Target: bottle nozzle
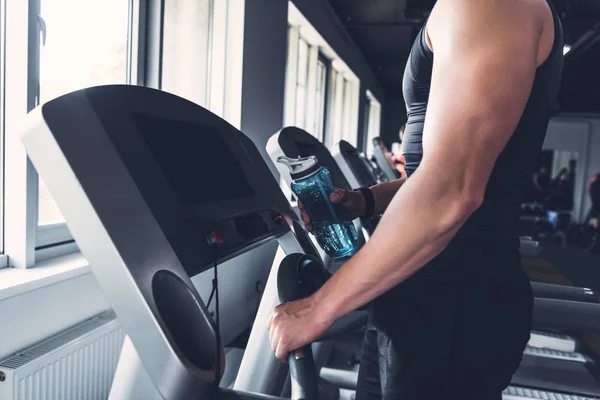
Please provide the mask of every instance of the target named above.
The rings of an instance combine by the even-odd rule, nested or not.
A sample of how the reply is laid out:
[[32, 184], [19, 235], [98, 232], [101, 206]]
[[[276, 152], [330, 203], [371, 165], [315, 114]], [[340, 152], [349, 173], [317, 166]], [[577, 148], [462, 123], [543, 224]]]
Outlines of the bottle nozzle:
[[289, 169], [291, 175], [294, 176], [308, 171], [312, 169], [318, 165], [318, 160], [316, 156], [312, 156], [301, 158], [302, 157], [293, 158], [281, 156], [277, 158], [277, 162], [286, 165]]

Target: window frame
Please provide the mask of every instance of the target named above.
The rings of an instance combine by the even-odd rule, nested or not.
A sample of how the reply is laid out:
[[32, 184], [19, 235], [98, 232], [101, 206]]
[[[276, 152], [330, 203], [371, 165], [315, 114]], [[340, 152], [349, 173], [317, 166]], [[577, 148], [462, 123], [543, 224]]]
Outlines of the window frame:
[[5, 48], [6, 26], [6, 0], [0, 0], [0, 269], [8, 267], [8, 261], [7, 257], [4, 253], [4, 207], [5, 203], [4, 178], [4, 172], [5, 168], [4, 159], [5, 139], [4, 141], [5, 111], [4, 105], [5, 89]]
[[[35, 44], [30, 46], [31, 39], [39, 41], [39, 30], [37, 26], [37, 0], [26, 1], [5, 1], [5, 15], [11, 17], [5, 19], [4, 57], [4, 112], [3, 116], [4, 126], [4, 165], [11, 165], [9, 170], [4, 169], [4, 192], [11, 194], [4, 199], [4, 232], [11, 232], [4, 236], [4, 255], [10, 255], [8, 266], [23, 268], [33, 267], [35, 260], [35, 234], [37, 226], [37, 211], [38, 177], [19, 139], [18, 133], [29, 110], [33, 108], [32, 104], [37, 92], [34, 78], [37, 57], [30, 54], [37, 49]], [[31, 24], [29, 20], [35, 20], [35, 25]]]
[[[64, 245], [75, 242], [65, 222], [40, 224], [37, 210], [39, 206], [39, 193], [36, 193], [35, 198], [36, 229], [34, 242], [36, 252], [55, 246], [62, 248], [65, 252], [59, 251], [52, 252], [58, 255], [68, 254], [73, 251], [73, 247]], [[32, 36], [29, 37], [30, 52], [28, 56], [30, 67], [34, 72], [35, 76], [31, 77], [31, 83], [35, 89], [29, 91], [28, 103], [30, 108], [28, 112], [39, 105], [40, 91], [40, 54], [41, 50], [40, 35], [42, 31], [38, 23], [37, 15], [34, 20], [35, 14], [40, 15], [41, 5], [42, 0], [30, 0], [32, 4], [32, 12], [29, 13], [29, 19], [28, 24], [37, 26], [30, 26], [30, 36], [36, 31], [35, 39], [32, 40]], [[139, 15], [140, 0], [126, 0], [129, 4], [127, 15], [127, 58], [125, 61], [126, 68], [125, 77], [125, 84], [131, 84], [133, 79], [138, 79], [135, 75], [139, 70], [133, 63], [133, 56], [138, 54], [137, 49], [132, 39], [136, 26], [134, 24], [135, 15]], [[36, 181], [40, 181], [35, 171], [34, 171]], [[139, 25], [139, 18], [137, 22]]]
[[[25, 268], [35, 267], [35, 262], [79, 251], [65, 222], [38, 225], [39, 181], [37, 173], [28, 158], [18, 136], [18, 131], [26, 115], [38, 105], [40, 74], [41, 28], [38, 22], [42, 0], [11, 1], [0, 0], [3, 21], [0, 33], [0, 66], [0, 109], [3, 117], [0, 125], [1, 155], [7, 155], [1, 161], [11, 166], [8, 172], [3, 168], [2, 193], [12, 193], [0, 206], [0, 216], [2, 233], [10, 231], [10, 235], [1, 235], [0, 269], [7, 266]], [[216, 66], [213, 52], [223, 53], [226, 69], [218, 86], [212, 86], [212, 90], [221, 92], [220, 111], [216, 111], [238, 129], [241, 123], [242, 80], [245, 0], [211, 0], [211, 34], [213, 25], [226, 25], [226, 32], [217, 43], [211, 36], [208, 77]], [[127, 38], [126, 83], [160, 89], [162, 56], [164, 0], [127, 0], [129, 5]], [[211, 98], [206, 102], [218, 101]], [[225, 45], [225, 51], [218, 47]]]
[[[303, 26], [289, 24], [288, 29], [288, 37], [284, 110], [284, 126], [295, 126], [305, 130], [323, 143], [326, 139], [327, 134], [328, 98], [330, 97], [328, 93], [331, 62], [323, 53], [324, 48], [308, 36], [303, 35]], [[325, 66], [324, 81], [324, 99], [321, 105], [316, 104], [317, 100], [317, 69], [320, 62]], [[306, 83], [301, 86], [299, 74], [301, 58], [299, 48], [302, 41], [307, 47]], [[298, 116], [298, 94], [299, 86], [303, 87], [305, 92], [304, 101], [304, 114], [301, 121]], [[323, 119], [319, 124], [317, 120], [319, 116], [318, 107]]]
[[[19, 262], [17, 263], [29, 268], [35, 266], [35, 261], [41, 261], [49, 256], [55, 257], [79, 251], [74, 240], [67, 227], [66, 222], [39, 224], [38, 218], [39, 196], [38, 190], [39, 178], [35, 169], [31, 166], [32, 171], [28, 171], [27, 179], [29, 188], [27, 192], [26, 221], [35, 220], [35, 228], [31, 228], [29, 222], [25, 234], [27, 238], [25, 245], [27, 247], [26, 254], [34, 253], [27, 256], [25, 263]], [[144, 47], [140, 40], [147, 27], [142, 27], [141, 16], [146, 15], [145, 8], [152, 4], [152, 0], [127, 0], [129, 4], [127, 17], [128, 21], [126, 58], [126, 80], [125, 84], [140, 83], [144, 76], [140, 67], [140, 60], [145, 60], [145, 54], [141, 51]], [[41, 0], [29, 0], [29, 8], [27, 24], [29, 33], [27, 44], [28, 52], [27, 59], [29, 75], [29, 81], [27, 95], [28, 112], [32, 110], [39, 105], [40, 89], [40, 54], [41, 50], [40, 35], [42, 31], [38, 21], [41, 8]], [[14, 259], [13, 252], [9, 252], [11, 259]], [[32, 163], [27, 161], [28, 166]]]

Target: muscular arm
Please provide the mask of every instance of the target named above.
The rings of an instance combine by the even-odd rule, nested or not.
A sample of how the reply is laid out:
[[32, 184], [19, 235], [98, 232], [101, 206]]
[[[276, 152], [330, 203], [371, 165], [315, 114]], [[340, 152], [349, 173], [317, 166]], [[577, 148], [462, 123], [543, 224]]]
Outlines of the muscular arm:
[[385, 182], [375, 185], [370, 188], [373, 193], [375, 201], [375, 214], [383, 214], [386, 210], [391, 201], [397, 192], [407, 179], [403, 177], [390, 182]]
[[[429, 20], [429, 35], [435, 56], [427, 115], [424, 127], [423, 158], [419, 168], [394, 196], [369, 242], [330, 279], [315, 295], [316, 307], [334, 319], [365, 304], [409, 277], [443, 250], [468, 218], [482, 203], [486, 185], [496, 160], [517, 126], [529, 96], [536, 69], [540, 62], [540, 40], [547, 17], [539, 7], [532, 10], [533, 2], [518, 0], [493, 1], [439, 0]], [[399, 238], [400, 232], [409, 232]], [[447, 157], [450, 150], [453, 157]]]

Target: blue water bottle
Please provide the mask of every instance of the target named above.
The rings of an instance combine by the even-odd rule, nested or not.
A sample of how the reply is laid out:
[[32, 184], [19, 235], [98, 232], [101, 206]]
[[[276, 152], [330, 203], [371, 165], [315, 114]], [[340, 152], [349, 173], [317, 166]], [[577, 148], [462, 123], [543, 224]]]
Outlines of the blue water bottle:
[[313, 231], [318, 243], [329, 256], [334, 259], [346, 257], [352, 255], [357, 245], [357, 233], [352, 221], [348, 220], [341, 205], [330, 203], [329, 195], [334, 191], [329, 170], [319, 165], [318, 159], [314, 156], [295, 159], [281, 156], [276, 160], [289, 168], [292, 181], [291, 189], [302, 203], [311, 220]]

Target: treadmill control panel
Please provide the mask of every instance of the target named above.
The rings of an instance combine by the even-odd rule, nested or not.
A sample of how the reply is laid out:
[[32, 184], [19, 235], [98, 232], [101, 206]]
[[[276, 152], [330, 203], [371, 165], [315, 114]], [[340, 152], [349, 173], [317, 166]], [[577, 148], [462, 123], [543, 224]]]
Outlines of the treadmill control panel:
[[276, 236], [285, 232], [287, 227], [287, 223], [281, 214], [271, 211], [261, 211], [242, 215], [229, 219], [211, 224], [209, 228], [205, 233], [206, 240], [210, 246], [218, 250], [220, 258], [230, 253], [232, 254], [270, 237]]

